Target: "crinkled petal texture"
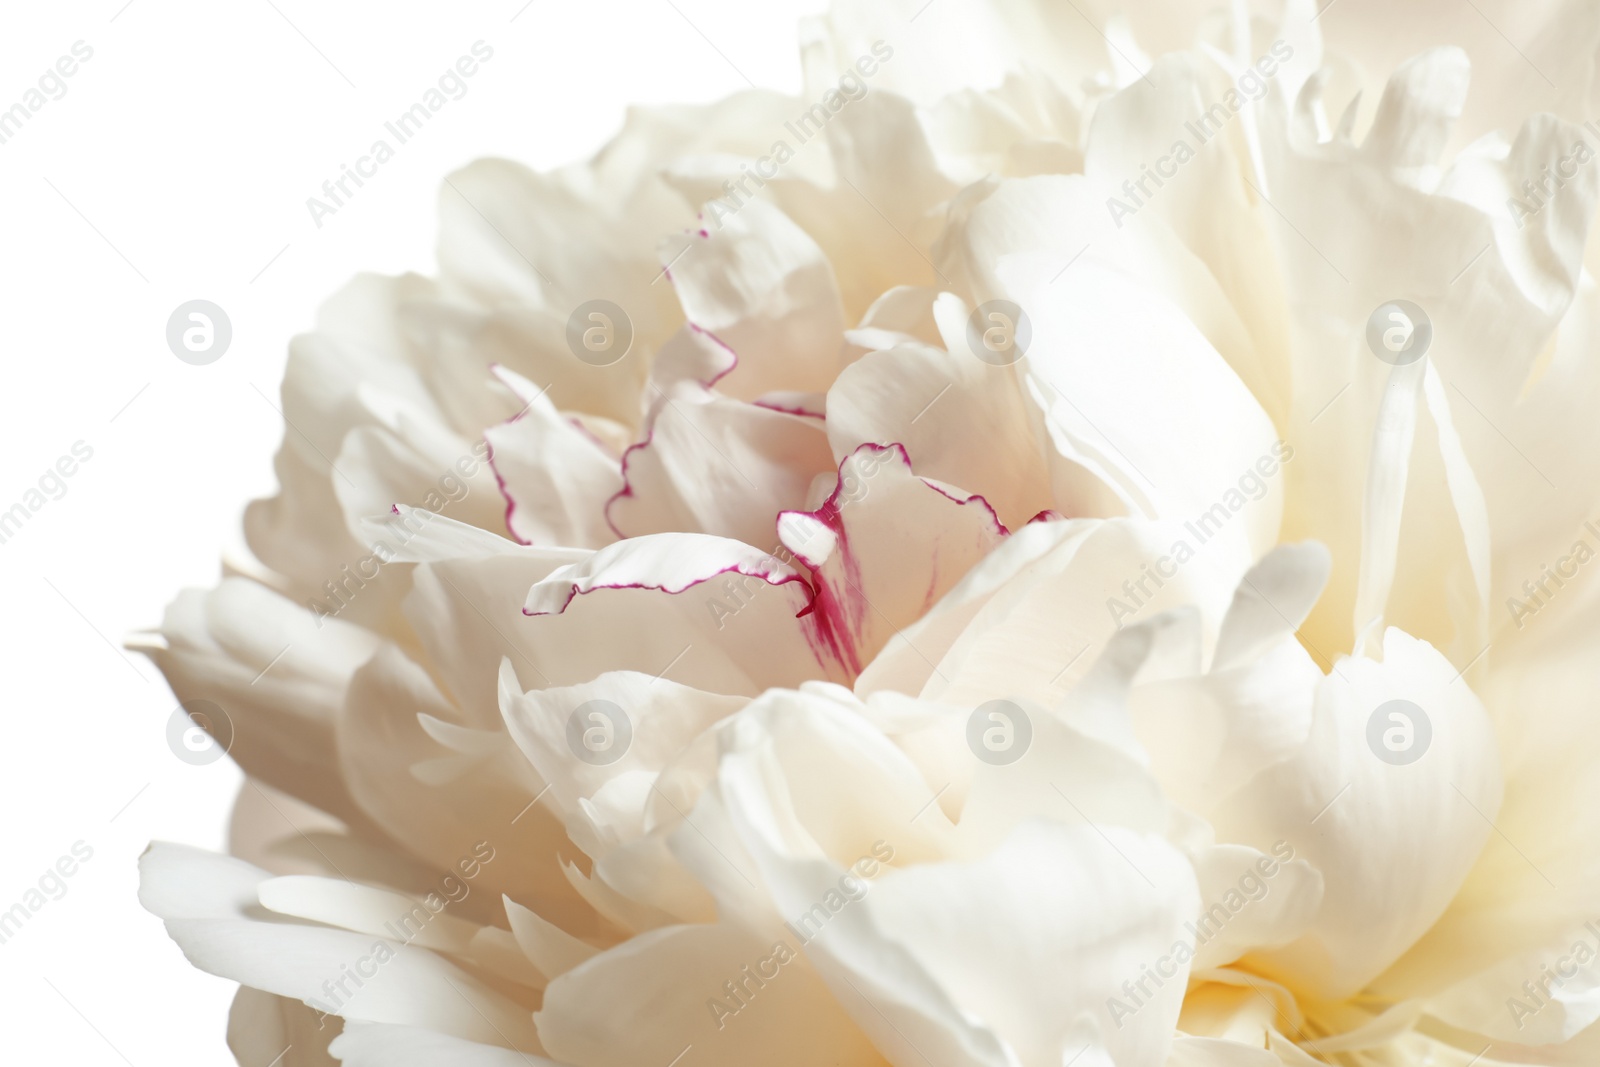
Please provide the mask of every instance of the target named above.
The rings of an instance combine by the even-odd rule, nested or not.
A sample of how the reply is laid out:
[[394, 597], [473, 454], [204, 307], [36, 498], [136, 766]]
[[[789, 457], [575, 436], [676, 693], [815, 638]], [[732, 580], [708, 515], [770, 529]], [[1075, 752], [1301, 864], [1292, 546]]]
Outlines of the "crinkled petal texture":
[[1192, 3], [998, 3], [905, 13], [873, 0], [804, 23], [802, 98], [752, 91], [706, 107], [640, 109], [594, 160], [545, 174], [486, 160], [453, 175], [441, 193], [440, 277], [357, 278], [290, 347], [277, 494], [245, 513], [251, 552], [213, 591], [185, 591], [143, 645], [181, 698], [222, 708], [245, 782], [226, 857], [159, 843], [141, 861], [141, 898], [196, 966], [241, 983], [227, 1039], [243, 1065], [971, 1065], [985, 1067], [1208, 1067], [1593, 1064], [1600, 1052], [1600, 778], [1593, 773], [1600, 543], [1600, 242], [1592, 241], [1600, 149], [1587, 118], [1600, 17], [1564, 0], [1484, 12], [1562, 87], [1534, 102], [1531, 74], [1480, 46], [1427, 48], [1437, 3], [1385, 14], [1300, 0], [1203, 16]]

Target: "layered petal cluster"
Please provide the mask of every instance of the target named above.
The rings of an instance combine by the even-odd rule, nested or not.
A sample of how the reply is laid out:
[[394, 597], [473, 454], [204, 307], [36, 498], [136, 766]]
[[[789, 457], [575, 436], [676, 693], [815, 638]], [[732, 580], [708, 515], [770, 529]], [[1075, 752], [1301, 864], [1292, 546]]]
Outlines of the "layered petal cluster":
[[1532, 5], [1528, 32], [1574, 58], [1561, 97], [1534, 101], [1512, 83], [1469, 89], [1470, 57], [1451, 46], [1397, 56], [1386, 82], [1370, 84], [1303, 0], [1264, 20], [1164, 6], [999, 1], [918, 24], [875, 4], [848, 3], [802, 27], [803, 95], [750, 91], [709, 107], [641, 109], [594, 160], [545, 175], [489, 160], [452, 175], [441, 198], [439, 277], [358, 277], [290, 348], [278, 493], [245, 514], [250, 550], [215, 590], [184, 592], [145, 646], [180, 698], [220, 708], [245, 775], [227, 856], [158, 843], [143, 857], [141, 898], [196, 966], [240, 983], [228, 1039], [242, 1065], [960, 1065], [964, 1067], [1591, 1064], [1600, 1053], [1600, 782], [1591, 771], [1600, 598], [1584, 564], [1600, 553], [1600, 295], [1592, 276], [1600, 128], [1581, 127], [1600, 24], [1565, 4]]

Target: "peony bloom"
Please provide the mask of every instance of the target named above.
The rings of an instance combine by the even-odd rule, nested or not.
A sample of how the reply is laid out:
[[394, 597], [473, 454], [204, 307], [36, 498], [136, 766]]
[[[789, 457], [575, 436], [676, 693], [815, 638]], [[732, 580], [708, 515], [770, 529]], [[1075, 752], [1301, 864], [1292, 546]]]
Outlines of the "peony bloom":
[[183, 702], [209, 701], [245, 774], [228, 857], [157, 843], [142, 860], [142, 898], [196, 966], [240, 982], [228, 1036], [241, 1064], [697, 1066], [702, 1064], [1263, 1067], [1279, 1064], [1591, 1064], [1600, 1058], [1600, 782], [1592, 772], [1600, 536], [1600, 296], [1591, 275], [1600, 127], [1580, 126], [1600, 25], [1571, 5], [1530, 4], [1522, 29], [1562, 55], [1563, 94], [1538, 98], [1525, 69], [1469, 91], [1469, 55], [1453, 46], [1411, 53], [1379, 84], [1331, 45], [1310, 2], [1290, 0], [1273, 20], [1009, 1], [919, 22], [856, 2], [803, 26], [803, 96], [751, 91], [709, 107], [639, 110], [595, 160], [546, 175], [490, 160], [453, 174], [441, 197], [440, 277], [356, 278], [290, 350], [278, 492], [245, 515], [253, 563], [173, 603], [148, 649]]

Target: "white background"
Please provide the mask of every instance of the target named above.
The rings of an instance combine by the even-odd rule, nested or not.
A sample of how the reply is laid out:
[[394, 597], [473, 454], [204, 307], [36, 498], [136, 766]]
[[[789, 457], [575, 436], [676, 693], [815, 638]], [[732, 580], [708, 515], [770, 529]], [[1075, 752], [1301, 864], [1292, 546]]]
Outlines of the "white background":
[[[620, 125], [628, 103], [709, 101], [755, 84], [798, 92], [797, 18], [820, 3], [695, 0], [559, 3], [549, 0], [419, 2], [254, 0], [100, 0], [78, 4], [6, 4], [0, 18], [0, 111], [11, 105], [81, 39], [95, 54], [0, 152], [0, 345], [0, 512], [15, 504], [78, 440], [94, 455], [0, 552], [0, 644], [6, 704], [0, 771], [5, 848], [0, 849], [0, 912], [14, 904], [80, 839], [94, 855], [0, 952], [0, 1062], [100, 1065], [232, 1064], [223, 1036], [234, 984], [193, 969], [136, 899], [136, 859], [152, 838], [220, 848], [239, 773], [229, 761], [190, 767], [168, 750], [164, 730], [176, 702], [152, 665], [119, 647], [130, 634], [153, 627], [179, 588], [215, 584], [222, 552], [242, 548], [238, 519], [247, 500], [273, 491], [271, 460], [283, 429], [276, 402], [289, 337], [309, 327], [317, 304], [357, 271], [432, 271], [436, 194], [446, 173], [480, 155], [504, 155], [543, 169], [592, 154]], [[304, 206], [480, 38], [495, 51], [467, 86], [319, 231]], [[220, 304], [232, 320], [233, 344], [221, 361], [198, 368], [178, 361], [165, 345], [165, 323], [176, 305], [198, 297]]]

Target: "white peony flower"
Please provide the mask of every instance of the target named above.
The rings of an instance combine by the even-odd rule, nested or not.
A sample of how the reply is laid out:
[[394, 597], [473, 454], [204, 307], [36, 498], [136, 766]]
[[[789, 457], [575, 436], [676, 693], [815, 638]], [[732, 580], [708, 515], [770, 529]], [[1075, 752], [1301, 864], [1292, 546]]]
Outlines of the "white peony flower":
[[803, 25], [804, 95], [748, 92], [707, 108], [640, 109], [595, 160], [546, 175], [488, 160], [453, 175], [441, 200], [440, 277], [357, 278], [290, 350], [278, 492], [244, 520], [258, 564], [176, 600], [148, 650], [183, 701], [210, 701], [246, 774], [229, 857], [158, 843], [143, 857], [141, 898], [197, 966], [241, 983], [228, 1034], [241, 1064], [461, 1065], [877, 1064], [1166, 1067], [1344, 1064], [1592, 1064], [1600, 1055], [1600, 781], [1591, 771], [1600, 538], [1600, 297], [1592, 277], [1600, 127], [1583, 126], [1600, 23], [1571, 4], [1530, 4], [1519, 25], [1562, 65], [1563, 92], [1543, 95], [1523, 69], [1468, 92], [1469, 56], [1455, 47], [1409, 52], [1381, 86], [1324, 42], [1317, 10], [1290, 0], [1275, 19], [1008, 1], [926, 22], [913, 44], [902, 15], [854, 3]]

